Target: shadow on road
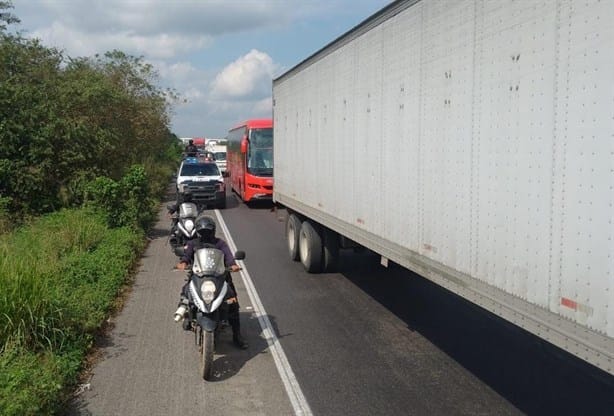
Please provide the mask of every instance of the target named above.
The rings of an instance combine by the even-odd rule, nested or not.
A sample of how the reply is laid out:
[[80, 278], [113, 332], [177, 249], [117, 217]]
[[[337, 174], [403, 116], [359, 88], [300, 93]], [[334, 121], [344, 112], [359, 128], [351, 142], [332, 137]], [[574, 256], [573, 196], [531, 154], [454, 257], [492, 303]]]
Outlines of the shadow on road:
[[274, 206], [273, 202], [270, 200], [258, 200], [254, 201], [250, 201], [250, 202], [246, 204], [250, 209], [259, 210], [272, 210]]
[[[242, 351], [233, 345], [232, 340], [232, 331], [230, 327], [224, 329], [216, 342], [216, 348], [213, 366], [213, 378], [209, 382], [218, 382], [226, 380], [236, 375], [247, 362], [256, 356], [264, 352], [268, 349], [268, 342], [261, 336], [254, 336], [251, 330], [248, 336], [245, 327], [258, 328], [258, 335], [261, 335], [258, 320], [251, 312], [241, 312], [242, 333], [249, 345], [248, 349]], [[269, 316], [269, 320], [273, 323], [275, 319]]]
[[483, 381], [526, 414], [585, 414], [598, 415], [613, 414], [614, 404], [614, 378], [514, 325], [482, 309], [429, 281], [397, 265], [385, 269], [379, 265], [379, 256], [372, 254], [359, 255], [351, 253], [343, 253], [340, 270], [347, 278], [406, 323], [409, 330], [418, 332]]
[[241, 204], [245, 204], [249, 209], [253, 209], [258, 210], [267, 209], [271, 210], [275, 204], [270, 200], [266, 200], [245, 202], [241, 201], [240, 196], [233, 192], [227, 190], [226, 205], [226, 209], [230, 209], [235, 208], [241, 205]]
[[232, 191], [231, 191], [229, 187], [227, 185], [226, 202], [226, 209], [232, 209], [238, 207], [241, 203], [239, 196]]

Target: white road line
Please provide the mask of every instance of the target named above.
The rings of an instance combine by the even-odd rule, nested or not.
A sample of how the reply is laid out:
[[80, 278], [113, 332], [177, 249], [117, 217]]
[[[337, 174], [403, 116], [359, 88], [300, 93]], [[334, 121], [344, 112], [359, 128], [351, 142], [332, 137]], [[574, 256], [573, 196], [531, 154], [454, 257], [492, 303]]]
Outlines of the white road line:
[[[247, 269], [241, 260], [238, 262], [242, 268], [241, 276], [251, 301], [254, 308], [254, 312], [257, 317], [279, 373], [293, 408], [296, 416], [311, 416], [312, 412], [304, 396], [297, 380], [290, 366], [279, 340], [276, 336], [270, 321], [257, 293], [255, 287]], [[232, 252], [236, 252], [237, 248], [223, 219], [218, 209], [214, 211], [221, 229]]]

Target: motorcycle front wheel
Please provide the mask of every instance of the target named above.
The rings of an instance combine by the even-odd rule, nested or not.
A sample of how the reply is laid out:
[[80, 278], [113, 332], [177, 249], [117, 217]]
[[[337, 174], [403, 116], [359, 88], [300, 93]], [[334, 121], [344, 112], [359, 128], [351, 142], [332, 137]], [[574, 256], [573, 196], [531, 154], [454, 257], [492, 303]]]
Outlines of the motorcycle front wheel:
[[201, 374], [204, 380], [210, 380], [212, 372], [213, 361], [214, 345], [214, 333], [206, 331], [201, 328], [200, 331], [200, 341], [201, 363]]

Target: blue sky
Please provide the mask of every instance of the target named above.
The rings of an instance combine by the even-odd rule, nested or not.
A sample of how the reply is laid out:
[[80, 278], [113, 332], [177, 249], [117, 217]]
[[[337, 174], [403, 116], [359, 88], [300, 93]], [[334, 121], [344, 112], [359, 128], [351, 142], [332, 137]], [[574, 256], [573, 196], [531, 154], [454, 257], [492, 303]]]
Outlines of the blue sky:
[[159, 87], [175, 89], [186, 102], [173, 104], [171, 130], [180, 137], [224, 137], [229, 128], [243, 119], [271, 117], [271, 80], [281, 74], [387, 5], [387, 0], [123, 0], [13, 0], [13, 13], [22, 21], [17, 27], [24, 35], [41, 39], [44, 45], [60, 48], [70, 57], [90, 56], [115, 49], [143, 58], [153, 64], [159, 74]]

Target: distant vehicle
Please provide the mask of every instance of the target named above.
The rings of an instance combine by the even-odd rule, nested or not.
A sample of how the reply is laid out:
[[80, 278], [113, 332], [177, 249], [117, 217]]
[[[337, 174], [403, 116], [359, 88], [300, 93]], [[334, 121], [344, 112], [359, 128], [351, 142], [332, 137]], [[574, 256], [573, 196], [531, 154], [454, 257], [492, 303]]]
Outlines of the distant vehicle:
[[178, 194], [186, 192], [191, 192], [193, 201], [199, 205], [204, 206], [214, 206], [218, 208], [226, 208], [226, 191], [223, 177], [217, 165], [213, 162], [203, 162], [196, 158], [188, 158], [182, 162], [178, 172], [176, 183], [176, 190]]
[[216, 143], [207, 146], [207, 151], [212, 154], [213, 159], [224, 176], [227, 176], [227, 146], [224, 144], [220, 144]]
[[171, 228], [168, 240], [171, 250], [175, 253], [176, 247], [183, 247], [192, 239], [196, 237], [196, 232], [194, 227], [196, 219], [199, 214], [198, 205], [191, 201], [191, 195], [188, 201], [185, 200], [177, 205], [175, 204], [167, 205], [167, 209], [171, 217]]
[[236, 126], [229, 131], [227, 142], [227, 174], [230, 178], [231, 189], [237, 193], [243, 201], [248, 202], [255, 200], [271, 200], [273, 191], [273, 124], [271, 119], [253, 119], [244, 122]]

